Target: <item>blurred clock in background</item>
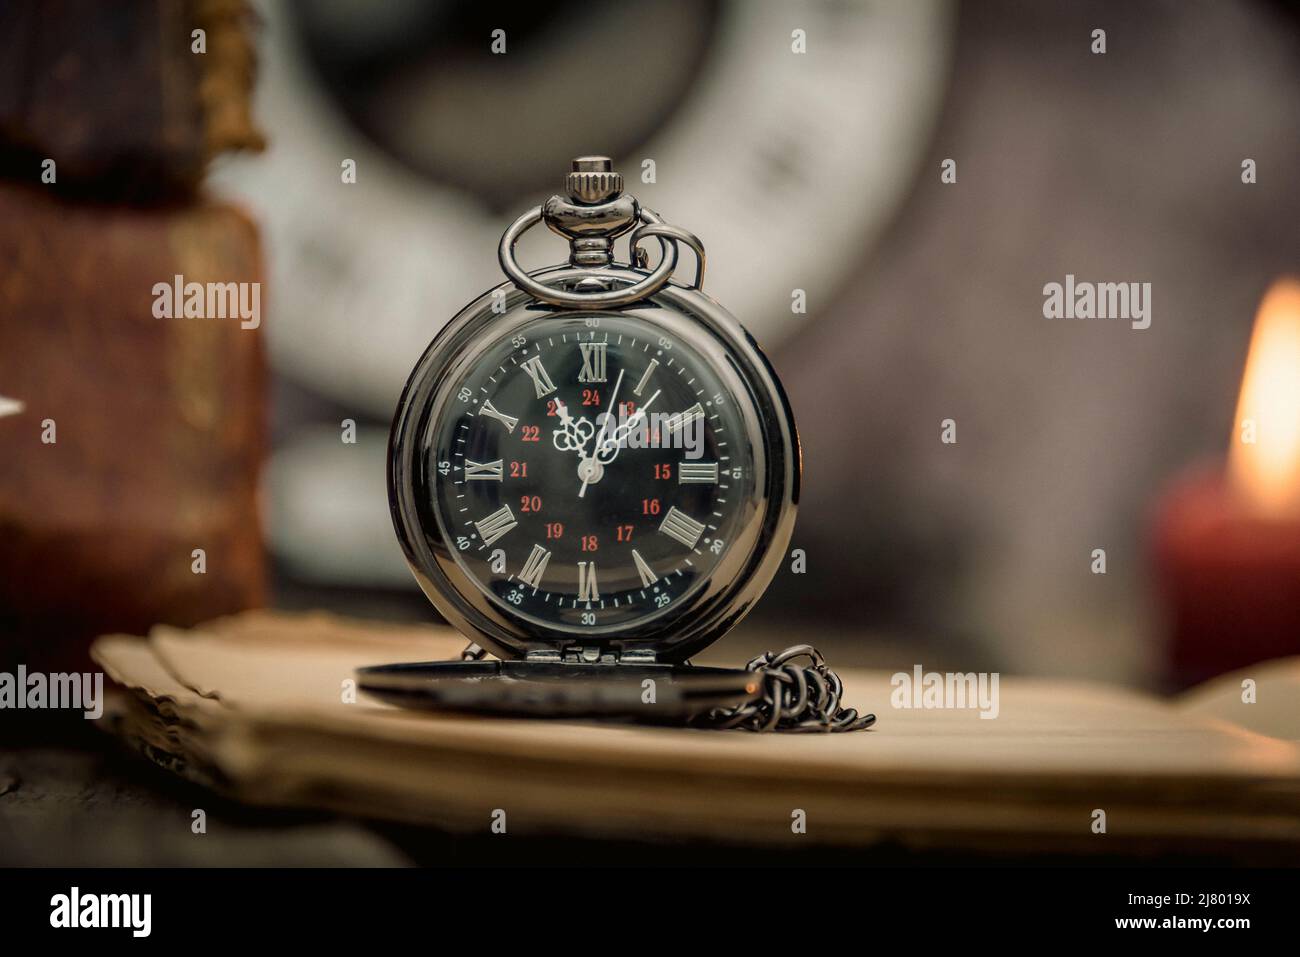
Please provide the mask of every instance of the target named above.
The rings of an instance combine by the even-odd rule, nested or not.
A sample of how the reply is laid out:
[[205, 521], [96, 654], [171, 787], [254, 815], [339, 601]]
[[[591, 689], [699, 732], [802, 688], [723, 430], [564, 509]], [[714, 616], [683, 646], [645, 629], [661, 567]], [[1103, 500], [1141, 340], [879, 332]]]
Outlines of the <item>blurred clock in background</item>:
[[[277, 447], [269, 470], [271, 547], [293, 577], [325, 584], [387, 585], [410, 582], [387, 519], [383, 459], [388, 422], [407, 373], [442, 323], [481, 291], [502, 281], [494, 253], [502, 231], [513, 218], [560, 188], [556, 175], [575, 154], [611, 154], [641, 202], [699, 233], [711, 255], [707, 291], [726, 304], [769, 349], [825, 305], [866, 255], [904, 196], [937, 118], [948, 70], [954, 12], [947, 0], [804, 2], [666, 0], [618, 4], [539, 2], [507, 10], [481, 4], [419, 0], [298, 0], [264, 6], [257, 111], [271, 144], [264, 156], [232, 161], [215, 176], [221, 190], [245, 200], [263, 222], [271, 286], [266, 330], [284, 398], [277, 409]], [[521, 242], [521, 261], [541, 267], [563, 258], [564, 248], [542, 234]], [[357, 445], [338, 440], [342, 417], [358, 421]], [[810, 316], [791, 313], [791, 294], [807, 289]], [[805, 31], [807, 53], [792, 52], [794, 30]], [[345, 160], [355, 161], [356, 183], [342, 182]], [[505, 54], [490, 50], [497, 29], [505, 31]]]

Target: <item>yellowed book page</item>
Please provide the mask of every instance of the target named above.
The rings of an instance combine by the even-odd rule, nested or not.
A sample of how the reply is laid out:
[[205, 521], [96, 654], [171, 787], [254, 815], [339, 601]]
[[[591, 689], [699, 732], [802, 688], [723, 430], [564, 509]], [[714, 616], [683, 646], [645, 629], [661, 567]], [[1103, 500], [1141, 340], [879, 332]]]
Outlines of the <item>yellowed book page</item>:
[[499, 751], [553, 755], [568, 761], [669, 761], [711, 768], [759, 763], [810, 776], [843, 775], [977, 779], [994, 780], [1008, 775], [1049, 780], [1109, 776], [1300, 779], [1300, 751], [1294, 743], [1268, 738], [1185, 712], [1175, 705], [1142, 694], [1087, 684], [1027, 678], [1001, 679], [996, 717], [984, 718], [978, 709], [895, 708], [891, 674], [865, 671], [843, 672], [849, 704], [881, 715], [875, 730], [860, 734], [815, 736], [727, 734], [714, 732], [403, 713], [361, 696], [352, 704], [344, 692], [359, 665], [456, 657], [464, 640], [449, 628], [381, 626], [308, 616], [291, 625], [280, 618], [236, 631], [157, 629], [151, 640], [160, 660], [189, 687], [248, 713], [274, 715], [303, 711], [325, 728], [434, 746], [450, 740]]
[[1000, 682], [997, 718], [980, 718], [979, 712], [893, 708], [891, 674], [846, 671], [851, 703], [880, 713], [878, 729], [853, 735], [793, 736], [481, 718], [410, 711], [369, 703], [363, 695], [350, 705], [338, 691], [357, 665], [436, 657], [460, 650], [461, 637], [437, 628], [397, 629], [330, 620], [326, 648], [319, 648], [305, 619], [274, 619], [188, 632], [160, 630], [149, 644], [137, 639], [131, 655], [113, 654], [117, 681], [182, 697], [165, 676], [179, 675], [182, 689], [203, 688], [221, 699], [189, 698], [205, 715], [192, 732], [178, 735], [184, 747], [215, 768], [233, 796], [255, 803], [309, 806], [448, 827], [477, 828], [495, 808], [509, 808], [513, 827], [676, 838], [692, 835], [779, 843], [790, 838], [789, 815], [799, 808], [815, 823], [814, 840], [867, 844], [886, 837], [919, 846], [1017, 846], [1105, 852], [1090, 828], [1095, 808], [1105, 808], [1115, 840], [1153, 843], [1192, 836], [1206, 845], [1300, 846], [1300, 763], [1293, 743], [1265, 737], [1140, 694], [1082, 684], [1025, 679]]
[[1300, 657], [1293, 657], [1263, 663], [1213, 679], [1185, 693], [1176, 700], [1179, 710], [1186, 715], [1203, 719], [1215, 719], [1255, 733], [1293, 742], [1300, 742]]

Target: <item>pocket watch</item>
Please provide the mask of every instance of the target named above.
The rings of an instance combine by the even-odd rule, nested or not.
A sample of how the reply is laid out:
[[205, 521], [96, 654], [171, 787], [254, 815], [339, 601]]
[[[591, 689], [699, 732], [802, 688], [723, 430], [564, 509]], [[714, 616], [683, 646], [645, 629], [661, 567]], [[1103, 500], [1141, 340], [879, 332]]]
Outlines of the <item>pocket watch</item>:
[[[839, 706], [840, 682], [808, 645], [756, 659], [743, 669], [695, 667], [688, 658], [725, 635], [754, 606], [782, 562], [794, 525], [801, 471], [799, 443], [789, 403], [768, 361], [737, 320], [702, 291], [706, 255], [699, 239], [637, 203], [605, 156], [575, 159], [565, 192], [518, 218], [503, 234], [497, 253], [507, 280], [470, 303], [438, 333], [419, 360], [400, 398], [389, 439], [388, 482], [391, 516], [409, 566], [428, 599], [472, 643], [461, 661], [385, 665], [359, 669], [362, 690], [407, 706], [488, 713], [819, 730], [865, 726], [870, 718]], [[520, 267], [514, 251], [521, 234], [541, 222], [570, 243], [568, 263], [529, 272]], [[673, 279], [683, 245], [695, 255], [694, 279], [690, 286]], [[615, 262], [615, 239], [627, 236], [628, 261]], [[644, 243], [658, 242], [659, 261], [651, 268]]]

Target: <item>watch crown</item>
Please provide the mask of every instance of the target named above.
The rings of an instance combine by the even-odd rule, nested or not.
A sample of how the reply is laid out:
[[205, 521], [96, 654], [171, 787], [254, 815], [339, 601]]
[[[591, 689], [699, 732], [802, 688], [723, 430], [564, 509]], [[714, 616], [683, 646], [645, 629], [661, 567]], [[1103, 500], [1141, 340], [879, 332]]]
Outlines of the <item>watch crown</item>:
[[587, 205], [597, 205], [615, 198], [621, 194], [623, 189], [623, 180], [620, 173], [614, 171], [610, 157], [598, 156], [586, 156], [573, 159], [572, 170], [566, 178], [566, 189], [570, 198], [575, 202]]

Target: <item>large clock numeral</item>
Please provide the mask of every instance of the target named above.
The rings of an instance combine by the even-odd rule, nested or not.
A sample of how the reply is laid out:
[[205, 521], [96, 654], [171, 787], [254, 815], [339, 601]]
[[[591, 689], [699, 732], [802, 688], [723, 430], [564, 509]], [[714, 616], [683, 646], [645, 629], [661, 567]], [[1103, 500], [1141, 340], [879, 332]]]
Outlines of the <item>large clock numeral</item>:
[[658, 577], [653, 570], [646, 562], [637, 550], [633, 549], [632, 552], [634, 563], [640, 577], [643, 587], [648, 587], [657, 581]]
[[678, 541], [690, 549], [694, 549], [705, 528], [704, 524], [697, 521], [679, 510], [675, 507], [671, 507], [660, 524], [659, 531]]
[[607, 344], [603, 342], [584, 342], [579, 344], [582, 361], [582, 368], [577, 379], [580, 383], [607, 382], [606, 370]]
[[540, 356], [533, 356], [522, 363], [520, 367], [529, 375], [534, 385], [537, 398], [542, 398], [556, 391], [556, 388], [543, 365]]
[[697, 418], [702, 418], [705, 414], [702, 406], [698, 402], [682, 412], [670, 416], [664, 423], [664, 429], [670, 434], [675, 433]]
[[496, 409], [489, 400], [485, 400], [478, 411], [478, 415], [496, 419], [506, 426], [508, 432], [512, 433], [518, 422], [517, 418], [503, 413]]
[[598, 588], [595, 561], [589, 562], [578, 562], [578, 576], [579, 582], [578, 601], [600, 601], [600, 594]]
[[499, 482], [503, 480], [503, 459], [488, 463], [477, 463], [466, 459], [465, 464], [465, 480], [471, 480], [486, 481], [490, 480]]
[[652, 374], [659, 364], [656, 359], [651, 359], [645, 371], [633, 390], [633, 394], [640, 397]]
[[679, 484], [697, 483], [716, 484], [719, 476], [719, 467], [717, 462], [680, 462], [678, 468], [678, 478]]
[[507, 505], [483, 519], [473, 524], [482, 540], [484, 547], [489, 546], [517, 526], [517, 522], [511, 510]]
[[535, 592], [538, 587], [552, 553], [541, 546], [534, 544], [532, 550], [519, 574], [519, 580], [523, 583], [532, 586]]

